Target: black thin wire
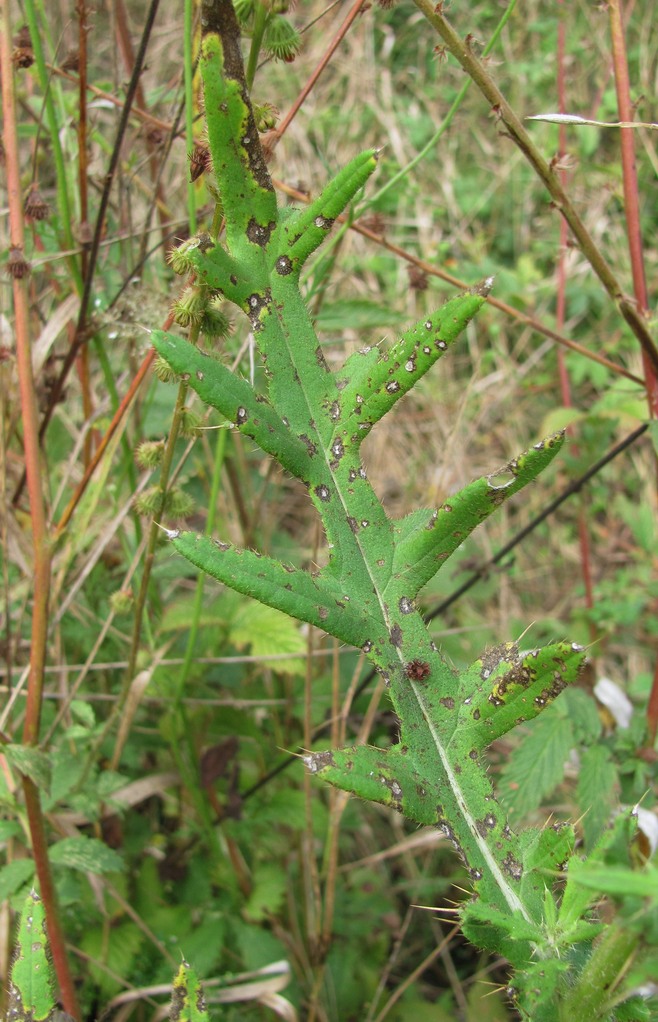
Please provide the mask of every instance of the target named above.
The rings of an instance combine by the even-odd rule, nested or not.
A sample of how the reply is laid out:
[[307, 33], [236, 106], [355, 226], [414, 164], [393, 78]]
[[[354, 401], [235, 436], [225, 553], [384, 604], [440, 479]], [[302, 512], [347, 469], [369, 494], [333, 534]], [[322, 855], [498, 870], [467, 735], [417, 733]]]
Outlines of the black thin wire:
[[[649, 423], [645, 423], [612, 448], [586, 472], [571, 483], [533, 519], [489, 559], [472, 572], [467, 580], [423, 618], [427, 624], [444, 612], [486, 575], [487, 571], [497, 564], [554, 512], [567, 500], [581, 489], [608, 464], [629, 447], [647, 431]], [[258, 781], [242, 794], [242, 801], [245, 801], [293, 763], [297, 761], [304, 750], [299, 748], [295, 753], [290, 753]], [[360, 695], [376, 676], [376, 671], [373, 667], [363, 679], [355, 691], [354, 700]], [[322, 734], [330, 728], [332, 720], [325, 720], [315, 731], [316, 736]]]

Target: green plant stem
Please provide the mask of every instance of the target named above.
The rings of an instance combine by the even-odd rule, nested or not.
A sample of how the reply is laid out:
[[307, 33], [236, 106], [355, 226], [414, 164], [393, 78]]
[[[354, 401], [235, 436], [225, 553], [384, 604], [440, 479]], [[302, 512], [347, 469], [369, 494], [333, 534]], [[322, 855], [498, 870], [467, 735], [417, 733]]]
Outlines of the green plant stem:
[[628, 926], [628, 922], [622, 921], [606, 929], [602, 938], [595, 948], [576, 984], [569, 991], [560, 1007], [559, 1022], [596, 1022], [609, 1017], [608, 1006], [615, 986], [625, 973], [630, 960], [638, 947], [638, 936]]
[[[32, 531], [34, 574], [30, 662], [23, 743], [35, 747], [39, 740], [46, 648], [51, 567], [50, 550], [40, 458], [37, 406], [32, 369], [29, 320], [28, 281], [26, 277], [12, 279], [15, 319], [16, 356], [23, 430], [23, 442]], [[61, 928], [47, 850], [47, 841], [39, 791], [31, 779], [23, 775], [22, 780], [33, 854], [45, 909], [55, 968], [66, 1011], [79, 1019], [79, 1011]], [[0, 42], [0, 69], [2, 89], [3, 132], [11, 246], [23, 252], [25, 242], [18, 147], [9, 10], [6, 3], [1, 7]]]
[[252, 88], [258, 64], [258, 59], [267, 22], [268, 11], [263, 0], [255, 0], [255, 10], [250, 49], [246, 71], [246, 78], [248, 89]]
[[441, 37], [450, 53], [455, 57], [489, 103], [511, 138], [520, 149], [548, 191], [555, 206], [566, 220], [582, 251], [610, 297], [614, 300], [619, 310], [640, 343], [643, 353], [658, 374], [658, 350], [644, 319], [635, 302], [625, 295], [622, 288], [565, 192], [555, 171], [543, 156], [482, 63], [474, 54], [467, 41], [462, 40], [436, 5], [429, 0], [414, 0], [414, 3]]

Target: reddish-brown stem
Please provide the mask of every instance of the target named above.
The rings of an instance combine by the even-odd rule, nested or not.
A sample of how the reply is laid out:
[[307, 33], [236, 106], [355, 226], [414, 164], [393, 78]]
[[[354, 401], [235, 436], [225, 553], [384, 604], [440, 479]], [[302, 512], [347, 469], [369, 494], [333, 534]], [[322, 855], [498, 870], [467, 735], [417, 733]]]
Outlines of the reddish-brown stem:
[[[635, 159], [633, 129], [620, 127], [620, 140], [622, 163], [625, 215], [633, 281], [634, 295], [640, 312], [644, 314], [648, 311], [648, 301], [640, 220], [637, 174]], [[622, 0], [609, 0], [608, 4], [615, 80], [618, 108], [619, 121], [631, 121], [633, 117], [622, 10]], [[655, 418], [658, 414], [658, 376], [652, 363], [643, 351], [645, 382], [650, 415]], [[647, 730], [652, 745], [658, 731], [658, 667], [657, 663], [652, 688], [647, 707]]]
[[[50, 550], [41, 472], [37, 408], [32, 369], [29, 323], [28, 276], [14, 276], [12, 280], [14, 307], [14, 324], [25, 465], [30, 508], [34, 564], [30, 664], [23, 741], [27, 745], [36, 745], [38, 741], [42, 702], [48, 616], [48, 603], [50, 584]], [[34, 859], [45, 911], [54, 964], [66, 1011], [76, 1018], [80, 1016], [66, 954], [64, 940], [60, 927], [55, 894], [47, 852], [47, 842], [38, 789], [30, 779], [22, 776]], [[1, 11], [0, 38], [0, 69], [4, 128], [3, 135], [9, 216], [10, 242], [13, 249], [23, 251], [25, 238], [18, 152], [10, 21], [8, 5], [4, 4]]]
[[62, 1004], [66, 1012], [76, 1020], [81, 1019], [77, 996], [66, 953], [64, 934], [60, 925], [56, 896], [47, 851], [47, 841], [38, 788], [31, 779], [23, 776], [22, 783], [36, 871], [39, 880], [40, 894], [44, 907], [49, 941], [53, 965], [59, 986]]

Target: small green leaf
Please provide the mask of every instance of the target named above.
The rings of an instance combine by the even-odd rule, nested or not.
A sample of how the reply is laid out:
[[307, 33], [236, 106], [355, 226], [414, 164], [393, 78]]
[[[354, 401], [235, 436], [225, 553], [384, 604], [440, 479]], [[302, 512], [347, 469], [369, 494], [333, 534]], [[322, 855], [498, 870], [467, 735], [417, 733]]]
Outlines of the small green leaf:
[[574, 882], [597, 892], [622, 898], [633, 897], [648, 899], [658, 905], [658, 869], [652, 868], [638, 871], [626, 868], [601, 865], [589, 865], [587, 869], [579, 870]]
[[49, 850], [49, 859], [55, 865], [67, 866], [77, 870], [99, 874], [117, 872], [123, 870], [123, 861], [120, 855], [101, 841], [84, 835], [80, 835], [76, 837], [66, 838], [54, 843]]

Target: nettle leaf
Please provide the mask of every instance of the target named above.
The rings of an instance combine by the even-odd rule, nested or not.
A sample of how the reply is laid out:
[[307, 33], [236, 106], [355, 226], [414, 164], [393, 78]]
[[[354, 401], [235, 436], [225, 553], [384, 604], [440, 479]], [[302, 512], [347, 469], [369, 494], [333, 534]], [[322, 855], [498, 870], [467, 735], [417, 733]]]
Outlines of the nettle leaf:
[[6, 901], [22, 889], [26, 883], [31, 882], [35, 871], [35, 866], [32, 859], [16, 859], [0, 868], [0, 902]]
[[111, 940], [108, 941], [101, 927], [88, 927], [80, 939], [80, 948], [89, 958], [89, 970], [90, 978], [98, 992], [99, 997], [106, 999], [113, 996], [125, 987], [125, 982], [130, 980], [135, 971], [139, 972], [143, 957], [139, 954], [146, 939], [140, 929], [131, 921], [112, 926]]
[[77, 785], [85, 770], [85, 758], [78, 753], [72, 752], [68, 746], [63, 745], [52, 753], [52, 777], [49, 803], [46, 808], [56, 804], [64, 799]]
[[[296, 654], [302, 658], [306, 651], [306, 642], [298, 627], [290, 616], [256, 602], [244, 602], [237, 610], [230, 624], [229, 631], [230, 640], [239, 648], [250, 648], [252, 654], [266, 660], [268, 656], [277, 656], [283, 654]], [[304, 659], [292, 659], [273, 660], [270, 666], [277, 672], [304, 673]]]
[[563, 779], [566, 762], [575, 743], [571, 722], [553, 706], [535, 721], [529, 734], [524, 738], [520, 746], [513, 751], [503, 771], [501, 788], [508, 809], [519, 816], [523, 816], [538, 808], [542, 801]]
[[616, 798], [619, 783], [617, 769], [606, 746], [602, 745], [593, 745], [581, 754], [576, 794], [587, 848], [591, 849], [601, 835], [609, 820]]
[[246, 917], [255, 923], [277, 913], [288, 889], [288, 878], [277, 863], [259, 863], [253, 872], [251, 893], [244, 909]]
[[574, 733], [579, 740], [588, 745], [598, 741], [602, 733], [603, 726], [596, 702], [590, 692], [578, 687], [571, 687], [565, 691], [561, 700], [563, 712], [572, 722]]
[[8, 743], [3, 747], [3, 751], [11, 765], [28, 778], [40, 789], [47, 791], [50, 784], [50, 761], [47, 755], [35, 747]]
[[123, 861], [121, 856], [98, 839], [88, 837], [84, 835], [63, 839], [53, 844], [49, 850], [49, 860], [56, 865], [66, 866], [80, 871], [101, 874], [121, 871], [123, 867]]
[[52, 986], [52, 972], [43, 906], [37, 892], [33, 891], [27, 897], [21, 916], [15, 947], [15, 955], [12, 966], [9, 990], [7, 1018], [21, 1022], [51, 1022], [56, 1008]]

